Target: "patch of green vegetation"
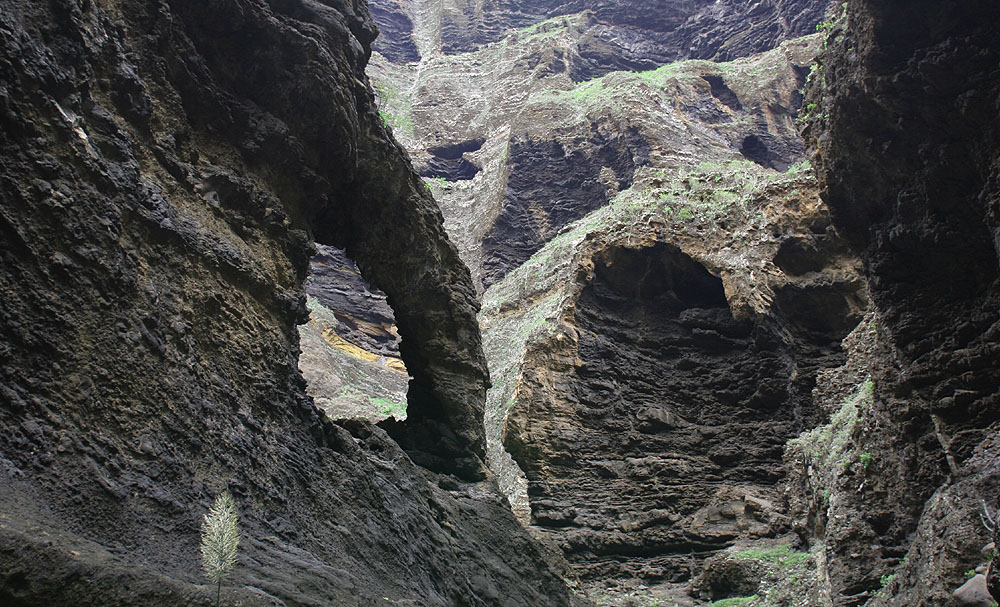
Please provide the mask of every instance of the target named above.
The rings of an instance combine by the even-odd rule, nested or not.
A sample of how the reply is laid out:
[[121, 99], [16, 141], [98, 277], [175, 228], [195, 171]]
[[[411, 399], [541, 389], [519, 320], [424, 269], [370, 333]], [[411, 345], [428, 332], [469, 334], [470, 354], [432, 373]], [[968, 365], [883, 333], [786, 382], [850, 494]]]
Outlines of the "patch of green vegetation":
[[647, 210], [681, 222], [694, 218], [710, 221], [726, 216], [741, 217], [748, 223], [763, 217], [751, 212], [754, 200], [759, 198], [767, 187], [790, 178], [798, 179], [794, 175], [787, 177], [761, 167], [747, 160], [732, 160], [727, 162], [702, 161], [692, 170], [681, 170], [668, 177], [663, 170], [653, 174], [644, 182], [618, 194], [612, 204], [632, 211]]
[[376, 397], [368, 397], [370, 404], [378, 409], [379, 414], [388, 417], [403, 417], [406, 413], [406, 403], [394, 402], [386, 398]]
[[687, 77], [694, 78], [700, 78], [700, 69], [715, 67], [716, 65], [711, 62], [698, 60], [686, 60], [664, 65], [655, 69], [635, 73], [639, 80], [649, 86], [657, 88], [665, 88], [670, 82]]
[[358, 401], [364, 401], [362, 400], [368, 397], [362, 393], [358, 388], [350, 385], [343, 385], [338, 392], [337, 398], [343, 398]]
[[788, 442], [786, 457], [801, 457], [813, 470], [809, 479], [816, 503], [826, 507], [830, 501], [830, 487], [836, 488], [841, 477], [854, 471], [861, 473], [875, 460], [871, 453], [860, 453], [857, 445], [858, 431], [863, 420], [861, 412], [869, 410], [873, 403], [873, 390], [870, 382], [863, 382], [851, 397], [847, 398], [839, 410], [833, 414], [829, 423], [811, 430]]
[[538, 94], [536, 98], [541, 101], [552, 101], [562, 104], [585, 106], [591, 105], [599, 101], [608, 101], [611, 96], [611, 89], [607, 86], [605, 76], [577, 83], [573, 88], [556, 90], [544, 91]]
[[734, 597], [712, 602], [708, 604], [708, 607], [733, 607], [746, 604], [752, 601], [759, 599], [759, 595], [754, 595], [747, 597]]
[[436, 196], [447, 189], [449, 183], [445, 177], [440, 176], [436, 177], [425, 178], [424, 183], [424, 187]]
[[412, 104], [410, 95], [402, 91], [394, 85], [386, 82], [373, 81], [376, 94], [376, 101], [379, 108], [379, 116], [384, 125], [395, 133], [397, 132], [409, 135], [414, 135], [414, 125], [411, 115]]
[[529, 26], [514, 30], [513, 35], [518, 38], [522, 39], [541, 38], [551, 37], [566, 30], [570, 26], [571, 22], [569, 18], [565, 16], [557, 16]]
[[[835, 30], [842, 27], [845, 28], [848, 26], [848, 19], [847, 2], [842, 2], [839, 6], [840, 10], [836, 17], [824, 20], [817, 24], [816, 29], [817, 32], [825, 32], [829, 34]], [[826, 48], [825, 43], [823, 48]]]
[[808, 159], [804, 159], [798, 163], [794, 164], [787, 169], [786, 173], [809, 173], [812, 169], [811, 163]]
[[774, 547], [759, 549], [754, 549], [740, 552], [735, 555], [738, 558], [759, 560], [773, 564], [780, 568], [786, 568], [795, 567], [809, 556], [807, 552], [796, 551], [792, 549], [790, 544], [782, 544]]

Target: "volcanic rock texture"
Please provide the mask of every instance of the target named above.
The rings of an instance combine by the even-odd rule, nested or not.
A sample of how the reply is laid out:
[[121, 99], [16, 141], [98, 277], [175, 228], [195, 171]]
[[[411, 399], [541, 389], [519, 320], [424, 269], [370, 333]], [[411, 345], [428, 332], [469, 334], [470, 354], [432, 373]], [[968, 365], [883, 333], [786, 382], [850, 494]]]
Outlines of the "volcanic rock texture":
[[817, 149], [816, 159], [835, 224], [861, 253], [868, 278], [880, 340], [870, 357], [875, 397], [852, 441], [872, 459], [866, 471], [857, 469], [837, 487], [828, 508], [814, 503], [811, 508], [823, 514], [810, 529], [816, 538], [825, 540], [833, 605], [939, 606], [956, 604], [952, 592], [986, 556], [980, 552], [991, 536], [981, 523], [982, 499], [992, 515], [1000, 489], [1000, 442], [996, 433], [1000, 399], [1000, 278], [997, 259], [1000, 240], [1000, 131], [1000, 45], [995, 34], [1000, 12], [996, 3], [979, 1], [957, 3], [849, 0], [831, 32], [828, 51], [810, 87], [809, 100], [816, 108], [807, 133]]
[[482, 291], [523, 263], [566, 225], [609, 203], [619, 192], [629, 188], [639, 167], [662, 167], [672, 175], [680, 168], [689, 169], [700, 163], [744, 159], [781, 172], [803, 159], [805, 151], [793, 121], [801, 101], [800, 89], [820, 40], [815, 36], [788, 41], [761, 55], [729, 62], [682, 61], [640, 73], [618, 71], [577, 85], [567, 67], [574, 46], [587, 33], [588, 15], [570, 15], [512, 33], [505, 40], [465, 54], [424, 59], [420, 64], [397, 65], [379, 59], [369, 69], [382, 94], [383, 108], [422, 175], [437, 179], [429, 183], [441, 205], [447, 228]]
[[[509, 354], [499, 355], [487, 409], [507, 412], [504, 444], [526, 474], [531, 527], [561, 548], [584, 581], [684, 582], [694, 577], [704, 559], [742, 537], [772, 537], [789, 529], [779, 510], [784, 442], [821, 420], [810, 398], [818, 369], [842, 363], [839, 341], [856, 324], [865, 305], [864, 288], [851, 257], [833, 231], [808, 176], [773, 174], [771, 183], [746, 198], [746, 208], [675, 213], [652, 188], [649, 201], [637, 207], [617, 202], [577, 223], [487, 293], [482, 319], [488, 352], [503, 343], [519, 352], [513, 364], [503, 365]], [[823, 250], [824, 264], [799, 274], [783, 271], [774, 261], [784, 242], [806, 241]]]
[[[780, 514], [783, 445], [789, 439], [823, 420], [811, 397], [818, 370], [844, 362], [839, 342], [861, 318], [866, 295], [853, 258], [832, 227], [802, 160], [806, 152], [794, 122], [801, 103], [801, 88], [823, 37], [784, 38], [813, 30], [823, 3], [793, 3], [800, 22], [783, 30], [772, 4], [592, 3], [545, 7], [545, 23], [528, 16], [540, 7], [522, 6], [516, 19], [501, 4], [471, 11], [461, 26], [474, 44], [449, 46], [461, 29], [428, 25], [442, 3], [416, 2], [409, 5], [422, 62], [406, 65], [390, 56], [371, 65], [385, 115], [442, 205], [448, 229], [483, 293], [482, 326], [495, 387], [489, 391], [487, 418], [490, 460], [521, 519], [562, 551], [587, 582], [639, 580], [648, 583], [686, 581], [696, 574], [705, 558], [741, 537], [770, 537], [790, 528]], [[505, 423], [505, 444], [526, 474], [526, 484], [499, 444]], [[684, 51], [651, 43], [653, 29], [664, 46], [685, 38]], [[445, 6], [443, 23], [459, 22], [459, 14]], [[437, 34], [447, 54], [439, 56], [431, 42]], [[693, 56], [734, 61], [671, 60]], [[703, 37], [692, 43], [694, 23]]]
[[532, 26], [549, 19], [585, 12], [586, 32], [571, 49], [571, 70], [576, 81], [585, 80], [614, 70], [651, 68], [680, 59], [705, 59], [725, 61], [750, 55], [776, 46], [780, 41], [812, 33], [826, 10], [826, 2], [809, 0], [796, 2], [772, 0], [750, 3], [733, 0], [409, 0], [373, 0], [373, 16], [385, 35], [374, 47], [393, 62], [413, 61], [415, 47], [425, 59], [439, 53], [458, 54], [477, 50], [506, 36], [510, 30]]
[[408, 421], [395, 425], [415, 460], [471, 479], [482, 473], [482, 402], [487, 382], [474, 316], [477, 305], [469, 275], [445, 237], [440, 214], [402, 153], [381, 126], [363, 71], [375, 29], [362, 2], [108, 1], [9, 2], [0, 11], [0, 257], [0, 604], [23, 606], [206, 603], [199, 567], [199, 522], [213, 496], [227, 486], [238, 501], [243, 538], [240, 562], [222, 594], [229, 603], [291, 605], [374, 605], [567, 605], [567, 593], [500, 499], [488, 486], [430, 481], [384, 431], [364, 422], [332, 424], [307, 399], [297, 366], [297, 324], [307, 318], [303, 288], [314, 239], [346, 250], [370, 283], [386, 292], [402, 337], [400, 349], [410, 375]]

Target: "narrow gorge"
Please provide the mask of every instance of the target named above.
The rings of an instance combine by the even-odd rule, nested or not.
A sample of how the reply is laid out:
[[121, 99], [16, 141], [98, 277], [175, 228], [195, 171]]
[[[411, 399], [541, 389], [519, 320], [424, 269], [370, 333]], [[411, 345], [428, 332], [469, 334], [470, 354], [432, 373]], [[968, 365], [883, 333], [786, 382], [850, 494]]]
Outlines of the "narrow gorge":
[[[1000, 571], [992, 568], [1000, 500], [1000, 51], [994, 32], [1000, 13], [996, 1], [656, 0], [6, 0], [0, 12], [0, 604], [18, 607], [137, 605], [652, 607], [992, 607], [1000, 595]], [[240, 540], [236, 564], [217, 588], [202, 572], [205, 514], [223, 491], [236, 500]]]

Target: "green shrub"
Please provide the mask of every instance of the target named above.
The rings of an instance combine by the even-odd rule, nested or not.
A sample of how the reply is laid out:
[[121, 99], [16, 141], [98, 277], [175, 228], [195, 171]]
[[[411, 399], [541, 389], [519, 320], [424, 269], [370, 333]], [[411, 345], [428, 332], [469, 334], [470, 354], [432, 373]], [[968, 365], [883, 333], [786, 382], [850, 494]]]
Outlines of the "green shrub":
[[746, 604], [759, 598], [758, 594], [747, 597], [734, 597], [712, 602], [708, 604], [708, 607], [734, 607]]

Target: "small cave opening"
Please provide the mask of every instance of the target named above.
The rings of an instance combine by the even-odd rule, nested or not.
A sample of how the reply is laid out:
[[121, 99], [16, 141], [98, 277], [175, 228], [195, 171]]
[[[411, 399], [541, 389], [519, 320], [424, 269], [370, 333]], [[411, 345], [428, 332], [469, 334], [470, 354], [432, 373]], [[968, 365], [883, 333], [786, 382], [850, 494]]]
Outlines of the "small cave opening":
[[722, 103], [726, 106], [735, 111], [742, 111], [743, 107], [735, 93], [726, 85], [721, 77], [716, 75], [703, 75], [702, 78], [708, 82], [711, 88], [711, 94]]
[[606, 287], [630, 306], [638, 302], [645, 302], [672, 312], [693, 308], [729, 308], [721, 280], [713, 275], [703, 266], [679, 251], [673, 251], [658, 245], [651, 251], [616, 247], [603, 251], [595, 260], [595, 288]]
[[410, 379], [400, 353], [400, 339], [394, 314], [385, 294], [369, 285], [354, 262], [341, 250], [331, 246], [316, 244], [316, 254], [310, 259], [310, 271], [305, 285], [310, 320], [299, 327], [300, 343], [299, 367], [307, 383], [307, 392], [318, 406], [332, 419], [362, 418], [375, 422], [387, 419], [403, 420], [406, 416], [408, 383]]
[[517, 420], [507, 428], [530, 428], [530, 441], [508, 436], [504, 442], [527, 476], [532, 525], [563, 548], [566, 556], [582, 579], [641, 579], [651, 583], [688, 581], [697, 564], [728, 545], [746, 528], [773, 522], [754, 503], [778, 499], [784, 443], [801, 430], [788, 352], [772, 322], [763, 316], [733, 315], [722, 280], [698, 260], [671, 244], [659, 243], [644, 248], [612, 246], [594, 255], [592, 279], [581, 291], [575, 306], [574, 324], [579, 334], [575, 362], [536, 394], [530, 382], [521, 387], [541, 417]]
[[830, 261], [832, 256], [829, 247], [824, 247], [818, 239], [814, 238], [810, 239], [797, 237], [790, 237], [782, 241], [774, 258], [774, 263], [784, 272], [793, 276], [801, 276], [811, 272], [818, 272], [825, 268]]
[[739, 150], [742, 155], [749, 160], [767, 168], [773, 168], [771, 164], [771, 154], [764, 142], [756, 135], [749, 135], [743, 140]]
[[429, 148], [428, 151], [431, 157], [417, 172], [423, 177], [430, 178], [443, 178], [449, 181], [471, 180], [480, 172], [481, 168], [473, 163], [465, 157], [465, 153], [471, 153], [480, 150], [485, 141], [484, 139], [474, 139], [466, 141]]
[[868, 304], [864, 283], [858, 279], [841, 281], [833, 281], [823, 284], [788, 284], [776, 289], [774, 295], [774, 308], [786, 321], [787, 325], [809, 344], [825, 347], [834, 351], [839, 351], [839, 344], [857, 325], [863, 317]]

